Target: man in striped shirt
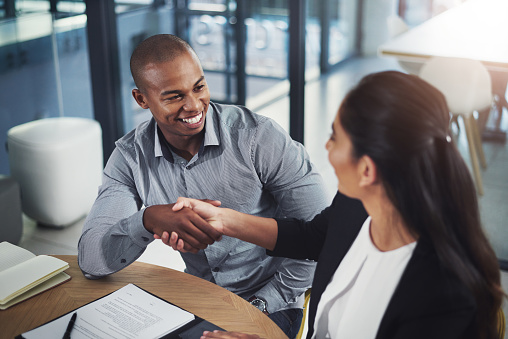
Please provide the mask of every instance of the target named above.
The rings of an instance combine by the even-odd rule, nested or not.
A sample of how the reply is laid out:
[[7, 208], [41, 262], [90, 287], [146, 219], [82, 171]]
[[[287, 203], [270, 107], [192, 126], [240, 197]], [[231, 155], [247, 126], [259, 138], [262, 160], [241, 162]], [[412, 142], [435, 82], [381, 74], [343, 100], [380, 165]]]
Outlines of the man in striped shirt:
[[309, 220], [328, 205], [322, 179], [315, 170], [303, 146], [292, 140], [288, 134], [271, 119], [258, 115], [243, 107], [217, 104], [210, 101], [210, 95], [201, 65], [194, 51], [186, 42], [172, 35], [162, 34], [145, 39], [135, 50], [131, 58], [131, 71], [137, 87], [131, 92], [138, 105], [151, 111], [153, 118], [141, 124], [116, 142], [116, 147], [106, 165], [98, 196], [85, 222], [78, 248], [78, 262], [86, 277], [93, 279], [108, 275], [120, 270], [136, 260], [156, 237], [175, 232], [187, 243], [186, 253], [181, 253], [186, 265], [186, 272], [215, 283], [254, 303], [267, 314], [291, 337], [296, 336], [302, 317], [303, 293], [311, 286], [315, 262], [269, 257], [261, 247], [221, 235], [189, 208], [174, 213], [171, 208], [179, 196], [201, 199], [221, 200], [223, 206], [247, 213], [267, 217], [292, 217]]

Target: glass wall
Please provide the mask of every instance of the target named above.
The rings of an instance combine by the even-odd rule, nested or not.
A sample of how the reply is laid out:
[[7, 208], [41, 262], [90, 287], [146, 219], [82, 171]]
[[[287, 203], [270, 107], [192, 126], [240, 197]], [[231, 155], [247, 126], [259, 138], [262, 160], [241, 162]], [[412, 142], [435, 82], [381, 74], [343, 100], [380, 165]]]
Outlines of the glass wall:
[[0, 84], [0, 146], [0, 174], [9, 174], [8, 155], [5, 145], [8, 131], [11, 127], [37, 119], [60, 116], [73, 116], [93, 118], [86, 30], [86, 21], [83, 2], [69, 2], [58, 7], [61, 12], [50, 12], [49, 1], [8, 1], [13, 10], [5, 11], [6, 0], [4, 6], [0, 23]]
[[[246, 69], [248, 78], [248, 106], [256, 108], [275, 98], [288, 93], [288, 58], [289, 20], [288, 1], [266, 1], [248, 2], [249, 9], [246, 21], [247, 31], [247, 58]], [[354, 0], [338, 0], [334, 1], [308, 0], [306, 4], [306, 51], [305, 55], [306, 73], [306, 80], [309, 81], [317, 78], [331, 67], [356, 53], [357, 34], [356, 30], [358, 14], [358, 2]], [[321, 65], [321, 59], [325, 60], [326, 66]]]
[[145, 121], [151, 117], [149, 110], [145, 110], [139, 107], [133, 98], [131, 92], [135, 85], [130, 72], [130, 57], [135, 47], [142, 41], [150, 36], [161, 33], [174, 33], [173, 10], [171, 3], [158, 5], [152, 1], [120, 1], [116, 0], [117, 26], [119, 63], [121, 87], [121, 97], [123, 116], [123, 128], [125, 133], [133, 129], [141, 122]]
[[358, 1], [352, 0], [342, 0], [342, 1], [330, 3], [330, 13], [329, 38], [328, 42], [329, 44], [328, 63], [331, 65], [335, 65], [356, 53], [356, 48], [358, 41], [358, 24], [359, 6]]
[[202, 64], [209, 85], [212, 101], [234, 103], [238, 101], [238, 94], [237, 63], [237, 45], [236, 26], [237, 22], [236, 11], [236, 2], [225, 0], [206, 1], [191, 0], [177, 2], [175, 14], [176, 34], [189, 42], [196, 52]]
[[278, 97], [287, 95], [289, 88], [288, 73], [289, 25], [289, 13], [287, 1], [260, 1], [256, 2], [248, 2], [247, 17], [245, 21], [247, 34], [246, 55], [247, 95], [246, 105], [253, 110]]
[[[227, 0], [114, 0], [117, 31], [121, 111], [118, 116], [122, 121], [123, 134], [151, 116], [149, 111], [141, 109], [132, 98], [131, 91], [134, 86], [129, 67], [130, 55], [137, 44], [147, 37], [159, 33], [176, 34], [189, 41], [200, 57], [211, 89], [212, 101], [243, 104], [255, 110], [274, 100], [288, 95], [289, 89], [288, 73], [289, 17], [288, 0], [235, 1]], [[7, 129], [35, 119], [65, 115], [94, 118], [88, 46], [86, 8], [84, 0], [67, 1], [33, 0], [7, 0], [0, 3], [0, 61], [0, 99], [3, 103], [0, 113], [0, 144], [6, 144]], [[315, 79], [323, 70], [320, 66], [324, 57], [331, 66], [354, 54], [357, 35], [357, 6], [355, 0], [308, 0], [306, 27], [306, 63], [307, 79]], [[0, 147], [0, 174], [9, 174], [7, 153], [4, 147]], [[329, 9], [323, 12], [323, 3]], [[279, 112], [288, 116], [290, 112]]]
[[[238, 1], [218, 0], [193, 0], [177, 2], [177, 34], [188, 39], [197, 52], [207, 73], [207, 78], [214, 84], [212, 98], [219, 101], [234, 102], [238, 99], [235, 86], [237, 79], [236, 70], [243, 65], [236, 65], [236, 58], [239, 29], [237, 23], [238, 17], [244, 17], [245, 29], [245, 63], [244, 67], [246, 80], [246, 105], [253, 109], [288, 93], [288, 62], [289, 12], [287, 0]], [[333, 65], [352, 55], [355, 51], [357, 16], [357, 2], [353, 0], [331, 1], [309, 0], [307, 4], [306, 45], [306, 62], [307, 78], [311, 79], [320, 75], [321, 34], [323, 22], [321, 7], [325, 2], [334, 10], [325, 13], [331, 17], [329, 28], [329, 61]], [[244, 13], [237, 13], [241, 5]]]

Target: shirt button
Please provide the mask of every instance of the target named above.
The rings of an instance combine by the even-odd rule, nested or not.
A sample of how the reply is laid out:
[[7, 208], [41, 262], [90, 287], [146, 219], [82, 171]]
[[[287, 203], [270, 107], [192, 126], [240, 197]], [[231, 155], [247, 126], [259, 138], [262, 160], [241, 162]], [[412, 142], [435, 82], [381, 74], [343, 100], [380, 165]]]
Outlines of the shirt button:
[[214, 272], [219, 272], [220, 268], [219, 267], [215, 267], [211, 270]]
[[148, 238], [143, 236], [142, 239], [143, 241], [147, 242], [149, 239]]

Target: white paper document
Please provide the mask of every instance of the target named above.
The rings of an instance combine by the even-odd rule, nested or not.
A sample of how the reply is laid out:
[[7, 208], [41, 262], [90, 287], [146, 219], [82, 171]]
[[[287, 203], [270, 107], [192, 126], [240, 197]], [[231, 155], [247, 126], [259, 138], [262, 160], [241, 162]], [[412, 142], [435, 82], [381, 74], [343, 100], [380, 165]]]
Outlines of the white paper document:
[[[88, 338], [158, 338], [177, 329], [196, 318], [193, 314], [179, 308], [155, 296], [132, 284], [128, 285], [106, 296], [75, 310], [77, 317], [71, 335], [71, 339]], [[66, 315], [21, 335], [25, 338], [61, 338], [65, 332], [73, 311]]]

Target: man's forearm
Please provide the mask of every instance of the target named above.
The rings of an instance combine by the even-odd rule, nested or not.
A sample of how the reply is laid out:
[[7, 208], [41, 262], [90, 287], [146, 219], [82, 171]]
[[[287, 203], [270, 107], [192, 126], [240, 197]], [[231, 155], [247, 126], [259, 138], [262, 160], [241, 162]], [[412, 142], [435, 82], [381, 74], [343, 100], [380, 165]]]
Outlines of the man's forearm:
[[298, 300], [307, 289], [311, 287], [316, 263], [312, 261], [304, 260], [285, 259], [278, 269], [273, 278], [260, 290], [256, 294], [255, 296], [268, 300], [268, 311], [272, 313], [282, 309], [302, 307], [303, 300]]
[[78, 243], [78, 264], [85, 275], [89, 278], [93, 278], [105, 276], [116, 272], [126, 267], [138, 258], [143, 252], [148, 244], [153, 240], [153, 236], [143, 227], [135, 227], [134, 225], [141, 222], [143, 211], [141, 211], [128, 218], [122, 220], [112, 225], [99, 225], [97, 220], [87, 220], [84, 226], [84, 231]]

